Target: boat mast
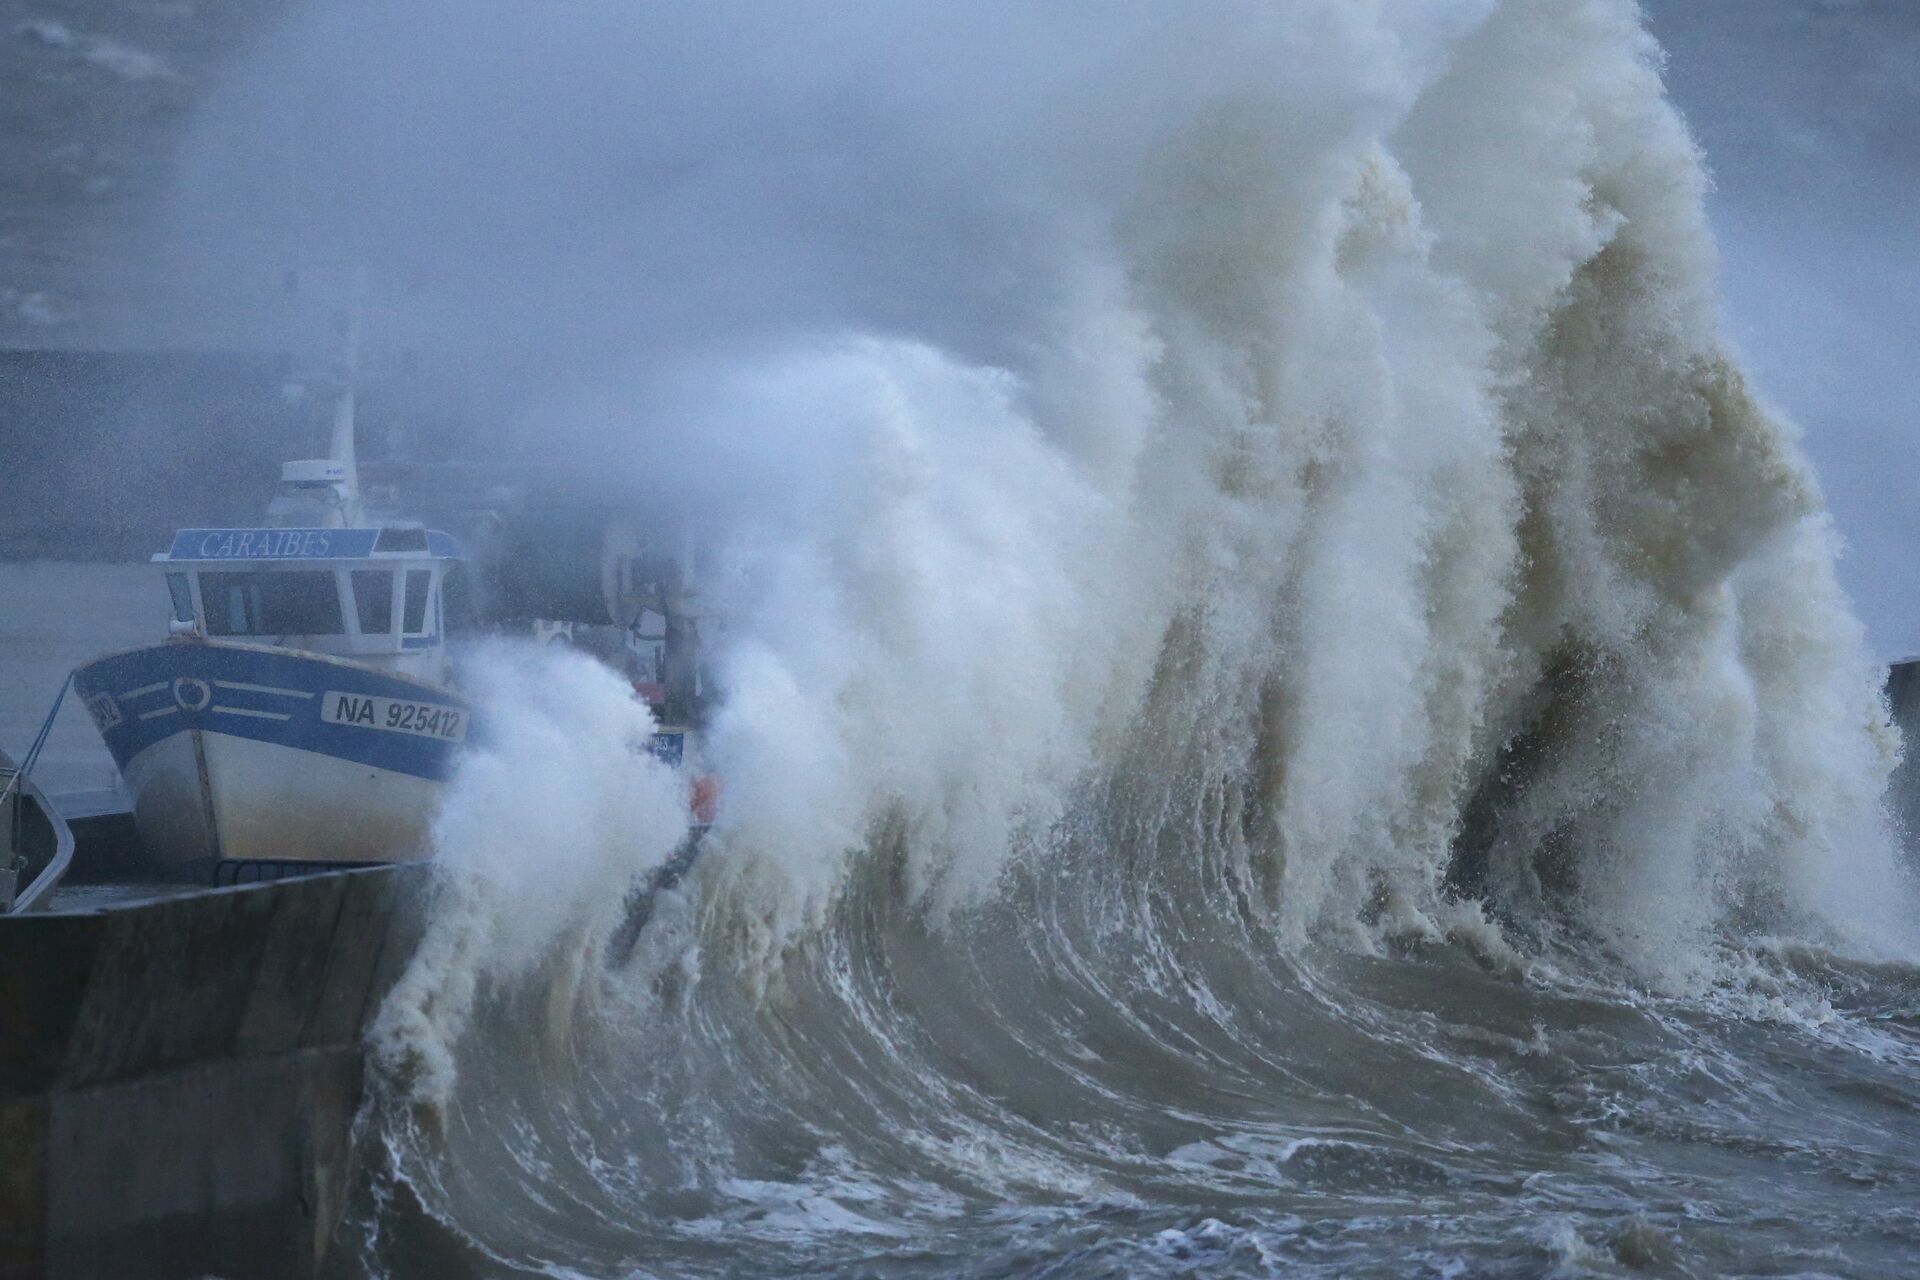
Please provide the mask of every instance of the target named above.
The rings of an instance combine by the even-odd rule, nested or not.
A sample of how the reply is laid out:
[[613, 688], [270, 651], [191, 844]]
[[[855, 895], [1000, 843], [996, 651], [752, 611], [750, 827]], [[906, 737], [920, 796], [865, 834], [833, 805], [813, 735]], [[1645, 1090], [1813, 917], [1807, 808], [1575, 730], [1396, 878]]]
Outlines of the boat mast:
[[357, 465], [355, 416], [361, 325], [361, 309], [365, 288], [364, 269], [355, 272], [355, 297], [340, 318], [340, 343], [334, 371], [336, 394], [329, 455], [331, 460], [341, 465], [344, 474], [343, 505], [347, 525], [357, 525], [361, 518], [360, 489]]
[[357, 527], [364, 519], [356, 449], [356, 386], [359, 366], [361, 318], [360, 298], [364, 295], [364, 276], [358, 276], [355, 301], [338, 315], [339, 341], [329, 375], [334, 395], [328, 457], [286, 462], [281, 469], [281, 481], [267, 513], [269, 523], [282, 527]]

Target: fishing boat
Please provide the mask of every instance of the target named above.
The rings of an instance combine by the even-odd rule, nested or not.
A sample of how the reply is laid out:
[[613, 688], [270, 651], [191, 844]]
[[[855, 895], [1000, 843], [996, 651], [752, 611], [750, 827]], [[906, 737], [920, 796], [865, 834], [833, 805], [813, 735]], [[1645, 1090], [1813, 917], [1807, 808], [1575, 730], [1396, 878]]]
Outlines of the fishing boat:
[[[392, 495], [363, 503], [354, 422], [358, 324], [347, 316], [327, 456], [286, 462], [260, 527], [181, 529], [153, 562], [173, 609], [163, 642], [97, 659], [75, 671], [72, 682], [120, 770], [146, 859], [181, 878], [234, 882], [335, 866], [417, 860], [428, 856], [431, 824], [463, 748], [475, 738], [474, 708], [456, 687], [447, 623], [470, 612], [468, 553], [451, 534], [391, 515]], [[503, 539], [498, 512], [486, 511], [475, 527], [493, 531], [484, 547], [491, 624], [503, 629], [569, 618], [622, 637], [621, 651], [598, 655], [631, 677], [661, 725], [647, 749], [687, 776], [696, 829], [711, 821], [718, 785], [697, 764], [701, 692], [698, 598], [686, 585], [690, 552], [663, 554], [625, 523], [560, 498], [537, 503], [516, 536]]]
[[472, 732], [472, 707], [451, 685], [445, 592], [466, 556], [452, 535], [413, 523], [366, 519], [360, 499], [350, 382], [336, 402], [330, 457], [287, 462], [261, 528], [183, 528], [152, 562], [165, 583], [173, 611], [164, 642], [96, 659], [74, 672], [73, 683], [121, 772], [147, 858], [186, 878], [248, 879], [320, 866], [406, 861], [426, 856], [428, 829], [458, 754]]
[[154, 561], [164, 573], [175, 611], [166, 642], [95, 660], [75, 672], [75, 688], [104, 738], [129, 791], [143, 846], [152, 859], [178, 869], [233, 874], [229, 863], [366, 863], [423, 857], [428, 824], [471, 725], [472, 707], [449, 685], [441, 598], [447, 572], [462, 556], [448, 534], [416, 528], [183, 529]]

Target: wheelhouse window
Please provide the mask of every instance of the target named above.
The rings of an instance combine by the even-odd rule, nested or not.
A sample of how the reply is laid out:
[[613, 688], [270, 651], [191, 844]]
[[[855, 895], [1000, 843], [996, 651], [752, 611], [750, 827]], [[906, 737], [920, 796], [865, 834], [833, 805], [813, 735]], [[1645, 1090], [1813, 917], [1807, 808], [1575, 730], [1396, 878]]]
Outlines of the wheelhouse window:
[[188, 577], [185, 573], [166, 573], [166, 580], [172, 607], [174, 620], [184, 623], [193, 622], [193, 609]]
[[362, 636], [383, 635], [391, 633], [393, 617], [393, 570], [355, 570], [350, 574], [359, 628]]
[[344, 631], [338, 595], [332, 571], [302, 571], [209, 572], [201, 574], [201, 590], [208, 635], [219, 636], [343, 635]]
[[431, 569], [407, 570], [406, 577], [403, 631], [407, 634], [423, 634], [427, 629], [427, 609], [431, 579]]

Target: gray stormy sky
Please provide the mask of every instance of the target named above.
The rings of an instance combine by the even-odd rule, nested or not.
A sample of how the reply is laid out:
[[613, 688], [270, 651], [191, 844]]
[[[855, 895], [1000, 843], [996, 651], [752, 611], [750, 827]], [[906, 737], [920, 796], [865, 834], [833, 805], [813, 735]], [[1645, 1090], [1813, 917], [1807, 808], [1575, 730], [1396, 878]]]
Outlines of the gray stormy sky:
[[[1920, 505], [1913, 500], [1914, 407], [1920, 404], [1920, 369], [1914, 354], [1920, 312], [1920, 0], [1644, 0], [1652, 28], [1669, 52], [1668, 86], [1703, 146], [1717, 183], [1711, 213], [1722, 244], [1726, 324], [1765, 393], [1800, 425], [1849, 550], [1840, 570], [1883, 657], [1920, 651]], [[87, 346], [143, 284], [129, 233], [162, 184], [173, 145], [189, 127], [194, 102], [258, 31], [287, 8], [286, 0], [199, 0], [193, 4], [131, 4], [116, 0], [0, 0], [0, 346]]]

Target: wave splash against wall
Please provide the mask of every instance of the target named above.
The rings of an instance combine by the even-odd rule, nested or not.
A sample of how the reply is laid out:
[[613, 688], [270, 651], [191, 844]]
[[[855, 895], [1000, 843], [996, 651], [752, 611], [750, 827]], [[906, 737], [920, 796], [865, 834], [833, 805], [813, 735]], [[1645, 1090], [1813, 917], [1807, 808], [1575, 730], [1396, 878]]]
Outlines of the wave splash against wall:
[[[1632, 5], [1612, 0], [1270, 5], [1223, 2], [1109, 11], [894, 6], [864, 14], [580, 10], [537, 36], [490, 9], [447, 55], [541, 85], [571, 65], [614, 98], [591, 144], [592, 223], [658, 273], [606, 279], [619, 255], [542, 262], [618, 303], [528, 417], [605, 468], [665, 471], [717, 524], [720, 703], [709, 746], [727, 789], [711, 852], [622, 970], [599, 963], [612, 902], [679, 837], [672, 782], [637, 767], [617, 682], [578, 663], [496, 654], [494, 695], [517, 732], [474, 760], [440, 823], [444, 888], [425, 949], [382, 1020], [384, 1179], [486, 1266], [780, 1270], [881, 1256], [1078, 1258], [1146, 1271], [1178, 1249], [1305, 1258], [1292, 1194], [1428, 1196], [1506, 1176], [1516, 1150], [1569, 1161], [1583, 1113], [1522, 1106], [1551, 1071], [1677, 1033], [1654, 1006], [1822, 1009], [1795, 966], [1912, 957], [1911, 897], [1878, 798], [1895, 753], [1812, 475], [1718, 336], [1702, 171]], [[1462, 1207], [1461, 1247], [1579, 1256], [1593, 1233], [1555, 1237], [1519, 1210]], [[374, 1213], [369, 1258], [423, 1246]], [[1617, 1041], [1593, 1032], [1589, 996], [1618, 1013]], [[389, 19], [401, 48], [432, 5]]]

